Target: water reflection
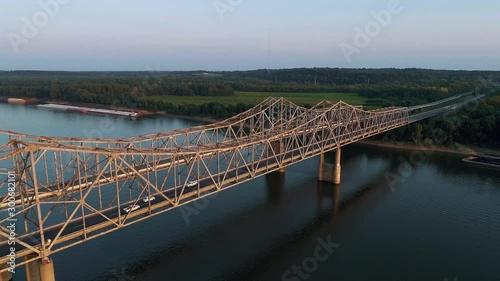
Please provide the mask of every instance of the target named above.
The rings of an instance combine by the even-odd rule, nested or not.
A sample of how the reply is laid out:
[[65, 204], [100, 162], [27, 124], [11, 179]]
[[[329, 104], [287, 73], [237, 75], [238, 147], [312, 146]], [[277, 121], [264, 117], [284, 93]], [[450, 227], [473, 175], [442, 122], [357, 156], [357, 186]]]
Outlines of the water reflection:
[[340, 191], [341, 189], [341, 185], [336, 185], [328, 182], [318, 181], [317, 184], [316, 195], [317, 193], [317, 212], [320, 216], [325, 210], [323, 202], [326, 201], [330, 204], [328, 204], [334, 219], [339, 213], [339, 205], [341, 197]]
[[[342, 150], [342, 182], [339, 186], [316, 181], [316, 162], [312, 159], [288, 167], [286, 173], [272, 173], [210, 198], [210, 204], [187, 224], [178, 211], [169, 212], [54, 255], [58, 278], [62, 280], [91, 280], [104, 275], [107, 280], [113, 280], [112, 269], [129, 268], [135, 280], [226, 280], [281, 280], [282, 273], [312, 255], [318, 237], [331, 236], [343, 246], [307, 280], [341, 280], [345, 281], [374, 280], [443, 280], [445, 276], [459, 276], [460, 280], [495, 280], [500, 262], [500, 226], [497, 215], [500, 211], [500, 178], [497, 172], [463, 164], [459, 156], [436, 153], [428, 157], [394, 190], [390, 189], [385, 176], [387, 172], [397, 173], [401, 163], [400, 157], [407, 160], [413, 151], [380, 148], [356, 144]], [[0, 105], [1, 128], [36, 134], [83, 136], [82, 131], [97, 129], [102, 117], [72, 115], [21, 107], [17, 108]], [[125, 119], [112, 119], [114, 131], [109, 133], [110, 137], [128, 136], [196, 125], [181, 120], [147, 119], [133, 121]], [[333, 164], [334, 153], [328, 153], [325, 160]], [[99, 256], [99, 263], [95, 263], [95, 256]]]
[[276, 172], [265, 175], [267, 195], [268, 202], [277, 207], [281, 206], [283, 202], [283, 199], [285, 195], [285, 173]]

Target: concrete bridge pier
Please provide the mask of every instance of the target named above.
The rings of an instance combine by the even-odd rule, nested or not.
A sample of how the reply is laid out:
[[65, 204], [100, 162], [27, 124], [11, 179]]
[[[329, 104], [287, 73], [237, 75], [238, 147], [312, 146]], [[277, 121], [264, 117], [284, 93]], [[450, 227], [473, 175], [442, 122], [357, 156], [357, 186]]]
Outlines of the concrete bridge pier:
[[325, 181], [325, 173], [324, 175], [325, 166], [324, 153], [321, 153], [319, 157], [318, 168], [318, 181]]
[[40, 262], [39, 268], [40, 268], [41, 281], [55, 281], [55, 278], [54, 265], [52, 260], [48, 258], [46, 258]]
[[318, 181], [324, 181], [333, 183], [337, 185], [341, 183], [341, 167], [340, 163], [341, 159], [341, 149], [337, 147], [335, 158], [335, 164], [330, 164], [325, 162], [324, 153], [320, 154], [318, 166]]
[[26, 271], [27, 281], [55, 281], [55, 277], [54, 266], [53, 262], [50, 258], [46, 258], [41, 260], [37, 260], [26, 264]]

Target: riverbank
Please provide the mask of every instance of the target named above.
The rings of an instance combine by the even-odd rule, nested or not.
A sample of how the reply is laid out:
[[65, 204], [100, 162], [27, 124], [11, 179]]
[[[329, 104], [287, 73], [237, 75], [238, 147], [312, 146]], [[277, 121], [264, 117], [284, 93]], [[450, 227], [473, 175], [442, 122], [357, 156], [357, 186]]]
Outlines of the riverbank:
[[157, 113], [156, 111], [154, 116], [161, 116], [166, 117], [183, 119], [193, 121], [197, 121], [202, 122], [208, 124], [219, 122], [223, 120], [224, 119], [218, 119], [214, 117], [202, 116], [195, 116], [185, 115], [171, 114], [164, 111], [158, 111]]
[[420, 145], [412, 143], [400, 142], [386, 142], [375, 140], [366, 139], [366, 140], [359, 141], [359, 143], [372, 146], [381, 147], [392, 148], [406, 150], [432, 151], [434, 151], [465, 156], [474, 155], [486, 154], [495, 155], [500, 155], [500, 152], [493, 150], [484, 148], [480, 148], [457, 143], [455, 148], [442, 146], [430, 146]]

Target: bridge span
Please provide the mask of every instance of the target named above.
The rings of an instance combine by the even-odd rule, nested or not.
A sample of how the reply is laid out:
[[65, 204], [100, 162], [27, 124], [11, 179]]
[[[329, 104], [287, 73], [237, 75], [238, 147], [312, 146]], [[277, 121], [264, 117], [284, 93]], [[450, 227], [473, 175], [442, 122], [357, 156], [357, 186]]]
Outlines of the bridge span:
[[[54, 271], [50, 255], [68, 248], [192, 202], [272, 172], [285, 172], [286, 167], [309, 158], [319, 156], [318, 179], [339, 184], [341, 177], [341, 147], [443, 112], [454, 109], [465, 104], [410, 116], [407, 107], [393, 107], [370, 111], [341, 102], [324, 101], [308, 110], [282, 98], [268, 98], [254, 108], [223, 121], [212, 124], [179, 130], [117, 139], [57, 138], [0, 131], [9, 141], [0, 147], [0, 173], [5, 173], [6, 180], [0, 184], [0, 264], [5, 265], [0, 272], [8, 271], [13, 246], [15, 251], [15, 267], [26, 264], [31, 280], [54, 280]], [[324, 152], [336, 151], [336, 164], [324, 163]], [[15, 231], [5, 226], [15, 222]], [[124, 209], [129, 206], [139, 206], [128, 212]]]

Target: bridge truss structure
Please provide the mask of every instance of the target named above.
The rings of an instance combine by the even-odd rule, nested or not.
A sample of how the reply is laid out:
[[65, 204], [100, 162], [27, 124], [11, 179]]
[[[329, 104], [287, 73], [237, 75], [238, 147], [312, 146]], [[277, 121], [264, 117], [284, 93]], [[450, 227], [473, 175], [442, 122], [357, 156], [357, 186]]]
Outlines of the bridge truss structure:
[[[5, 227], [12, 221], [16, 222], [15, 246], [16, 250], [17, 266], [40, 259], [46, 259], [52, 254], [200, 199], [269, 173], [281, 170], [290, 165], [358, 141], [409, 124], [408, 107], [394, 107], [371, 111], [342, 102], [324, 101], [311, 108], [300, 107], [283, 98], [268, 98], [254, 108], [223, 121], [212, 124], [171, 131], [117, 139], [100, 139], [35, 136], [6, 131], [0, 132], [9, 141], [0, 146], [0, 173], [4, 173], [6, 180], [0, 184], [0, 264], [6, 264], [12, 230]], [[136, 210], [127, 213], [123, 208], [135, 205], [140, 207]], [[11, 181], [7, 175], [15, 175]], [[155, 200], [143, 200], [154, 196]]]

